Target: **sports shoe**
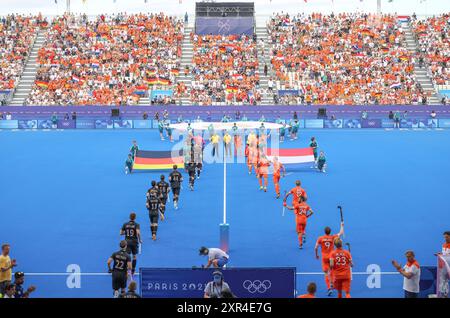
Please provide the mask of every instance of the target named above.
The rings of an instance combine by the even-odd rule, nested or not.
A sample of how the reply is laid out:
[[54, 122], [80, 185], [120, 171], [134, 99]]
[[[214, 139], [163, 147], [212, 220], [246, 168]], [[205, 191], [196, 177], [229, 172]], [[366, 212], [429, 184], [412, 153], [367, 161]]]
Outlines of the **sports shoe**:
[[303, 239], [302, 237], [304, 243], [306, 243], [306, 235], [303, 235]]
[[267, 192], [267, 187], [264, 187], [264, 192]]
[[327, 294], [327, 296], [330, 296], [328, 297], [332, 296], [333, 292], [333, 289], [329, 288], [331, 289], [328, 289]]
[[263, 186], [260, 186], [260, 190], [263, 190]]
[[152, 234], [152, 240], [155, 241], [156, 239], [156, 234]]
[[300, 244], [299, 249], [303, 249], [303, 245], [301, 245]]
[[280, 194], [278, 193], [276, 197], [276, 199], [279, 199], [280, 198]]

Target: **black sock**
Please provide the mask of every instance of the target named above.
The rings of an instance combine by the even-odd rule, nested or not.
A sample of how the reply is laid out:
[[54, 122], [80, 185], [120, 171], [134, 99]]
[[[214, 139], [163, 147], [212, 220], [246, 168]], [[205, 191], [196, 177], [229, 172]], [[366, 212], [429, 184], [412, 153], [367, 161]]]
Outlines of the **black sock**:
[[136, 264], [137, 260], [135, 259], [133, 259], [132, 262], [132, 271], [135, 272], [136, 266]]

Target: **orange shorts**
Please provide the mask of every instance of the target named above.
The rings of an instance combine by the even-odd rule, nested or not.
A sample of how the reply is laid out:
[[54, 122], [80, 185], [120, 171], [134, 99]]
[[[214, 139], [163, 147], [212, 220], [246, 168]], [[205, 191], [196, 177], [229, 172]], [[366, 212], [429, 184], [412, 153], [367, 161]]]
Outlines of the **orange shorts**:
[[341, 291], [343, 291], [347, 293], [349, 293], [350, 292], [351, 280], [350, 278], [342, 278], [338, 277], [340, 278], [336, 278], [335, 277], [333, 286], [336, 290]]
[[329, 272], [330, 270], [330, 263], [329, 258], [324, 259], [323, 257], [322, 260], [322, 268], [323, 272]]
[[302, 223], [296, 222], [296, 229], [297, 233], [304, 233], [306, 228], [306, 223]]
[[273, 177], [273, 181], [275, 184], [279, 183], [280, 179], [280, 174], [274, 174]]
[[258, 172], [258, 176], [261, 178], [263, 178], [267, 179], [268, 178], [268, 174], [266, 173], [262, 173]]

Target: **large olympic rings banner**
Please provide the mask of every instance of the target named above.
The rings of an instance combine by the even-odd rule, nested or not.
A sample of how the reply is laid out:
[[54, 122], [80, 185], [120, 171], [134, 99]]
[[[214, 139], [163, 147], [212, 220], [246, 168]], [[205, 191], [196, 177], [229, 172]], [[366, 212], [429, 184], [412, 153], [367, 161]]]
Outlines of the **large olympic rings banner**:
[[[296, 282], [296, 268], [286, 268], [229, 268], [221, 270], [223, 274], [224, 281], [229, 285], [232, 292], [239, 298], [293, 298], [295, 294]], [[212, 281], [214, 269], [172, 269], [140, 268], [140, 286], [142, 298], [202, 298], [207, 283]]]

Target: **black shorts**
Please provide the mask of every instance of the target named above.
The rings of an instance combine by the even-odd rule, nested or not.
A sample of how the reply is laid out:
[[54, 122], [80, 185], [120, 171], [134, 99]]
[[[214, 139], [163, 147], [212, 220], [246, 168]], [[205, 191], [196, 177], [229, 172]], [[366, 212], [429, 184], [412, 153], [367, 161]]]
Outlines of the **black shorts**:
[[114, 270], [112, 273], [112, 286], [113, 290], [126, 289], [127, 281], [127, 274], [126, 272]]
[[196, 166], [197, 171], [198, 170], [202, 170], [202, 163], [197, 163]]
[[150, 222], [150, 224], [157, 223], [158, 223], [159, 219], [159, 214], [153, 215], [155, 214], [149, 214]]
[[160, 198], [160, 199], [162, 203], [162, 204], [166, 205], [167, 201], [167, 196], [164, 196]]
[[177, 197], [180, 193], [180, 187], [176, 187], [178, 188], [172, 188], [172, 191], [174, 196], [177, 195]]
[[139, 242], [136, 240], [127, 240], [127, 253], [129, 254], [136, 255], [138, 254]]

